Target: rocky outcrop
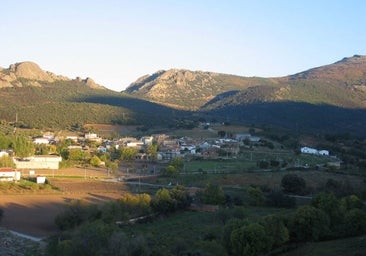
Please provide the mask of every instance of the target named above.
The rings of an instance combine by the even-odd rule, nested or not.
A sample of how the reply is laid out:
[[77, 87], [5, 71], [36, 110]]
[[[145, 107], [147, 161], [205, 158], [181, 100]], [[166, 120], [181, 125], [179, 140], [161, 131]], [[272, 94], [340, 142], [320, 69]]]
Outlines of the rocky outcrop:
[[84, 80], [82, 81], [89, 87], [95, 89], [103, 89], [104, 87], [96, 83], [95, 82], [92, 78], [88, 77]]
[[[59, 75], [54, 74], [54, 73], [42, 70], [36, 63], [28, 61], [9, 65], [9, 69], [0, 68], [0, 88], [11, 87], [17, 87], [30, 86], [41, 87], [43, 83], [52, 83], [58, 81], [71, 81], [71, 79], [67, 77]], [[97, 84], [91, 78], [87, 78], [83, 80], [79, 77], [74, 80], [79, 81], [84, 83], [91, 88], [96, 89], [105, 89], [104, 87]]]

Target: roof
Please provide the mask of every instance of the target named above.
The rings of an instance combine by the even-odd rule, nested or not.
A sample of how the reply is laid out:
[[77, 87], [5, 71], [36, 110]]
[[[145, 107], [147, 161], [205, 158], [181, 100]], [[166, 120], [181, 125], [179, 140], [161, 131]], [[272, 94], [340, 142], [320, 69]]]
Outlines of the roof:
[[3, 167], [4, 168], [0, 168], [0, 172], [14, 172], [15, 170], [11, 168]]

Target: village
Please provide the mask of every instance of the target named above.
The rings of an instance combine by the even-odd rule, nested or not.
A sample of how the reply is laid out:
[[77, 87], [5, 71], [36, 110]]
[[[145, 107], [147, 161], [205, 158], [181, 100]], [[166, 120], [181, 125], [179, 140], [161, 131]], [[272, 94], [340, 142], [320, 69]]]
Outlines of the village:
[[[68, 160], [56, 152], [57, 146], [66, 141], [67, 148], [67, 152], [79, 152], [80, 154], [78, 161], [74, 161], [75, 166], [82, 167], [114, 168], [126, 172], [131, 173], [135, 172], [141, 174], [157, 174], [160, 170], [156, 168], [156, 164], [164, 165], [173, 159], [178, 157], [190, 162], [192, 159], [199, 160], [235, 160], [243, 151], [250, 152], [252, 161], [253, 153], [255, 148], [264, 148], [268, 147], [273, 151], [273, 143], [258, 136], [247, 133], [235, 133], [227, 134], [222, 131], [220, 131], [210, 138], [193, 138], [186, 136], [180, 137], [163, 134], [155, 134], [147, 136], [133, 137], [129, 136], [111, 140], [100, 137], [97, 133], [89, 132], [80, 135], [70, 133], [61, 135], [48, 132], [34, 138], [32, 140], [35, 147], [45, 147], [50, 148], [49, 154], [37, 154], [26, 157], [18, 157], [12, 150], [4, 150], [0, 151], [0, 158], [4, 156], [11, 157], [13, 160], [15, 168], [6, 167], [0, 168], [0, 181], [15, 181], [20, 180], [21, 176], [36, 177], [37, 184], [45, 182], [45, 177], [37, 177], [37, 170], [56, 170], [60, 169], [62, 161]], [[114, 153], [123, 149], [131, 149], [127, 158], [118, 156], [118, 165], [111, 167], [101, 156]], [[320, 150], [305, 146], [300, 148], [301, 154], [305, 154], [319, 156], [330, 156], [329, 151], [324, 149]], [[327, 164], [339, 169], [342, 162], [333, 156]], [[99, 160], [95, 163], [90, 160], [94, 155]], [[310, 166], [306, 163], [301, 163], [301, 166], [308, 168]], [[124, 164], [124, 162], [130, 163], [132, 162], [137, 163], [131, 166]], [[153, 165], [149, 165], [145, 163], [156, 163]]]

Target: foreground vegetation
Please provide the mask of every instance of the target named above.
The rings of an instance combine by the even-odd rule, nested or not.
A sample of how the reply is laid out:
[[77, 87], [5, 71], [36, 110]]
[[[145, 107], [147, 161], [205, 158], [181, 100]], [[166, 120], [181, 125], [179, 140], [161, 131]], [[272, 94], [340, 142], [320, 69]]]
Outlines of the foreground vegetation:
[[[63, 213], [56, 218], [56, 222], [62, 232], [55, 237], [50, 239], [47, 251], [48, 255], [258, 255], [271, 252], [277, 254], [286, 252], [290, 256], [292, 250], [306, 250], [307, 242], [316, 242], [363, 235], [366, 231], [366, 214], [363, 203], [358, 197], [353, 195], [340, 198], [328, 193], [320, 193], [309, 204], [295, 208], [293, 203], [288, 203], [285, 208], [278, 205], [280, 201], [293, 202], [279, 191], [276, 196], [272, 194], [265, 196], [260, 189], [252, 187], [247, 190], [247, 200], [234, 202], [225, 197], [220, 197], [225, 193], [217, 186], [211, 185], [196, 194], [194, 204], [201, 203], [213, 203], [221, 205], [215, 212], [187, 211], [191, 201], [190, 197], [183, 187], [175, 187], [170, 190], [160, 188], [152, 198], [148, 194], [127, 195], [119, 200], [108, 203], [102, 206], [91, 205], [81, 201], [74, 201], [69, 204]], [[360, 247], [360, 252], [366, 252]]]

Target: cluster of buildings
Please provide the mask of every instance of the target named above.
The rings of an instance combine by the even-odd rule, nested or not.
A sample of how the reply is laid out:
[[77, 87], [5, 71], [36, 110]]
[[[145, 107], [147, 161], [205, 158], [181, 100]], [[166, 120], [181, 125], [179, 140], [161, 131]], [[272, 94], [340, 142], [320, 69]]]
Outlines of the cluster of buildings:
[[[159, 148], [156, 159], [158, 161], [168, 161], [176, 157], [191, 156], [198, 156], [207, 159], [213, 159], [221, 157], [224, 155], [227, 157], [235, 157], [239, 152], [239, 147], [245, 143], [258, 143], [261, 138], [247, 134], [237, 134], [232, 138], [193, 139], [188, 137], [174, 138], [164, 134], [158, 134], [150, 136], [144, 136], [138, 139], [133, 137], [127, 137], [116, 140], [104, 140], [94, 133], [88, 133], [83, 136], [76, 136], [72, 134], [60, 136], [56, 136], [51, 133], [46, 133], [41, 136], [33, 139], [33, 143], [38, 145], [43, 144], [47, 145], [51, 144], [55, 144], [62, 140], [68, 139], [73, 142], [67, 150], [78, 149], [104, 153], [112, 149], [118, 149], [122, 147], [131, 147], [136, 148], [138, 152], [135, 157], [136, 160], [147, 160], [151, 157], [147, 152], [148, 146], [156, 142]], [[57, 155], [39, 155], [23, 158], [19, 158], [6, 151], [0, 151], [0, 157], [7, 155], [12, 157], [17, 169], [22, 170], [49, 169], [59, 169], [59, 163], [62, 161], [62, 157]], [[0, 172], [0, 180], [18, 180], [20, 177], [20, 173], [14, 169], [4, 168]], [[96, 148], [88, 148], [86, 141], [94, 142], [99, 146]]]
[[329, 151], [327, 150], [323, 150], [325, 149], [319, 150], [314, 148], [306, 147], [301, 147], [300, 149], [301, 153], [308, 154], [318, 155], [329, 156]]

